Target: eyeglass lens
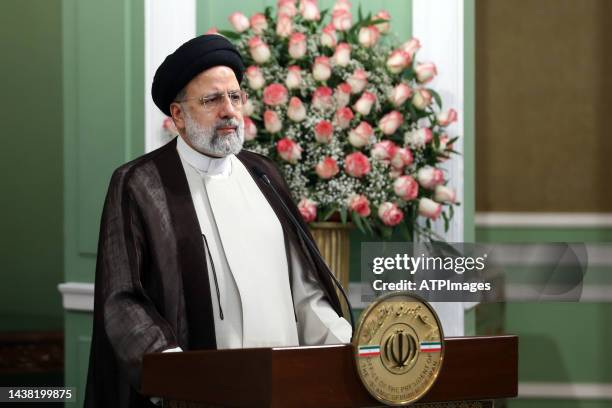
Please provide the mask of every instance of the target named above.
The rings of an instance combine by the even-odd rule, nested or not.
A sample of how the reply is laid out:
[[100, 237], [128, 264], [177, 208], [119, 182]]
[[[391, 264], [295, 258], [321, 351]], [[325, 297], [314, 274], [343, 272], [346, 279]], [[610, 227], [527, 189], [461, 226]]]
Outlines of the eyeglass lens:
[[[224, 93], [220, 93], [202, 98], [202, 103], [206, 109], [213, 109], [217, 108], [222, 105], [224, 101], [225, 95]], [[246, 102], [247, 95], [242, 91], [231, 91], [227, 93], [231, 103], [234, 107], [239, 107]]]

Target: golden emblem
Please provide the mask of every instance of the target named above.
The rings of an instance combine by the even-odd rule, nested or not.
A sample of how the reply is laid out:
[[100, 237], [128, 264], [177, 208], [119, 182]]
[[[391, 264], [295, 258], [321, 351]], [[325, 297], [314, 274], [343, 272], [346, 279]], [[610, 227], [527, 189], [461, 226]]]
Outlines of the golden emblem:
[[357, 371], [365, 387], [375, 399], [386, 404], [400, 406], [416, 402], [432, 387], [440, 371], [444, 352], [443, 330], [435, 311], [420, 297], [404, 292], [396, 292], [382, 297], [370, 305], [363, 313], [353, 341]]

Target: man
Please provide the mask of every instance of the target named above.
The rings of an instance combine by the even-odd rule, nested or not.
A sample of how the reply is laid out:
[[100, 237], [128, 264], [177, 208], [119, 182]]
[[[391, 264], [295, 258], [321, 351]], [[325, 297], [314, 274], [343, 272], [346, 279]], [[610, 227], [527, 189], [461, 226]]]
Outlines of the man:
[[[303, 228], [307, 230], [284, 182], [272, 162], [265, 157], [242, 150], [244, 125], [241, 108], [247, 97], [239, 86], [245, 68], [240, 55], [228, 40], [218, 35], [203, 35], [187, 42], [166, 58], [156, 72], [152, 88], [154, 103], [173, 119], [181, 136], [165, 146], [118, 168], [112, 176], [102, 216], [95, 284], [94, 324], [85, 407], [151, 407], [149, 398], [138, 394], [143, 354], [155, 352], [223, 348], [287, 346], [349, 342], [351, 326], [342, 318], [340, 304], [325, 266], [316, 250], [311, 250], [283, 207], [283, 202]], [[271, 186], [264, 181], [263, 173], [271, 182]]]

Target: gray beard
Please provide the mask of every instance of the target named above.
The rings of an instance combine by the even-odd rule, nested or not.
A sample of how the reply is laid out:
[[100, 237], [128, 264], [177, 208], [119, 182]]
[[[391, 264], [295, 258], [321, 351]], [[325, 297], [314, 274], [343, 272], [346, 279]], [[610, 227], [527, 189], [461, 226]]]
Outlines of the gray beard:
[[[201, 153], [212, 156], [223, 157], [233, 154], [239, 153], [242, 148], [244, 141], [244, 123], [242, 120], [232, 119], [220, 120], [213, 125], [208, 127], [202, 126], [190, 116], [187, 110], [184, 110], [185, 114], [185, 130], [187, 138], [195, 149]], [[217, 132], [218, 129], [227, 126], [236, 126], [236, 130], [232, 134], [220, 135]]]

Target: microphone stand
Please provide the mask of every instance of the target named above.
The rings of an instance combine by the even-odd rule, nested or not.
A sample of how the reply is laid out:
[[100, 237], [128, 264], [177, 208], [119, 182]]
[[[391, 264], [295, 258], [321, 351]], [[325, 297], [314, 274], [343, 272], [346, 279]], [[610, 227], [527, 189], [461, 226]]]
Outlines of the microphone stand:
[[348, 299], [348, 297], [343, 287], [331, 271], [323, 259], [316, 244], [310, 239], [308, 235], [295, 217], [291, 212], [276, 189], [271, 182], [267, 175], [255, 167], [255, 172], [264, 183], [269, 186], [278, 199], [286, 213], [295, 227], [296, 227], [302, 238], [311, 251], [317, 255], [325, 267], [324, 268], [334, 283], [340, 291], [344, 299], [349, 310], [350, 323], [352, 328], [351, 341], [355, 331], [355, 325], [352, 307]]

